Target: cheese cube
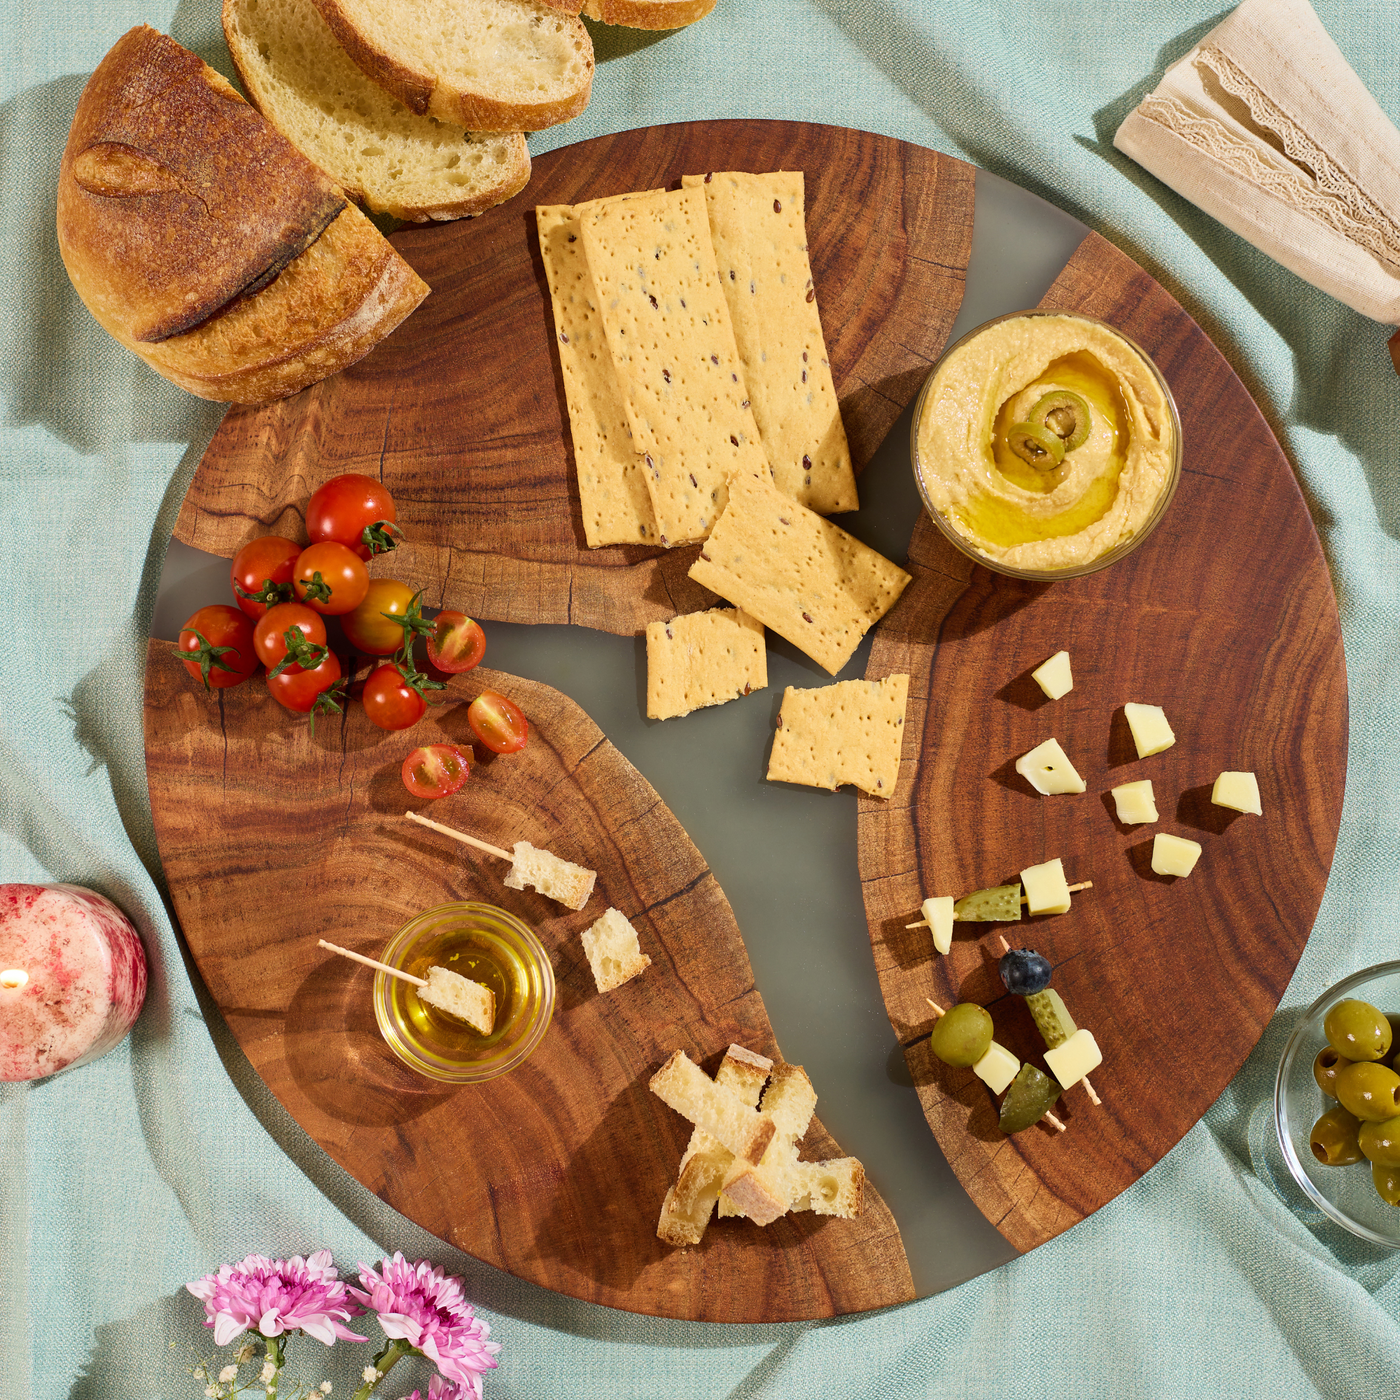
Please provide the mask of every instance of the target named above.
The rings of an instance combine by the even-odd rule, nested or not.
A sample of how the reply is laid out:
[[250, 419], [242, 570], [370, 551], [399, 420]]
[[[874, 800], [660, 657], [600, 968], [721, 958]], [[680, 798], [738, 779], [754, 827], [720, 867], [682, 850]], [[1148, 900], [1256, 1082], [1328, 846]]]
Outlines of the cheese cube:
[[993, 1040], [984, 1054], [972, 1067], [974, 1073], [985, 1082], [994, 1093], [1003, 1093], [1014, 1079], [1020, 1068], [1020, 1061], [1003, 1046]]
[[1039, 792], [1046, 795], [1084, 792], [1086, 785], [1055, 738], [1050, 738], [1016, 761], [1016, 770]]
[[1183, 877], [1189, 875], [1194, 868], [1203, 850], [1199, 843], [1159, 831], [1154, 838], [1151, 868], [1156, 874]]
[[1053, 655], [1032, 672], [1032, 676], [1050, 700], [1057, 700], [1073, 688], [1069, 654], [1064, 649]]
[[1256, 776], [1253, 772], [1226, 772], [1221, 773], [1214, 782], [1211, 799], [1212, 803], [1246, 813], [1263, 815]]
[[930, 926], [935, 949], [941, 954], [947, 954], [950, 950], [953, 932], [954, 912], [954, 898], [949, 897], [931, 897], [925, 900], [922, 905], [923, 916]]
[[1045, 1051], [1044, 1057], [1047, 1065], [1065, 1089], [1069, 1089], [1102, 1063], [1102, 1055], [1091, 1031], [1081, 1027], [1061, 1045]]
[[1029, 915], [1065, 913], [1070, 909], [1071, 899], [1061, 859], [1057, 858], [1048, 862], [1021, 870], [1020, 875], [1028, 904]]
[[1115, 801], [1117, 821], [1125, 825], [1155, 822], [1159, 819], [1151, 780], [1140, 780], [1116, 786], [1110, 790]]
[[1165, 750], [1175, 743], [1175, 736], [1161, 707], [1127, 702], [1124, 707], [1125, 715], [1133, 737], [1139, 758], [1144, 758]]

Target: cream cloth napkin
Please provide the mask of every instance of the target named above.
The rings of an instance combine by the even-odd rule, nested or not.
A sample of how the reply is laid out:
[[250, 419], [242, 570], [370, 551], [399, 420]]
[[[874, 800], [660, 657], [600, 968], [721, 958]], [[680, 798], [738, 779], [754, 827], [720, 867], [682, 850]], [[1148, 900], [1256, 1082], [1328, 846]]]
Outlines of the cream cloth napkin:
[[1400, 323], [1400, 135], [1331, 40], [1307, 0], [1247, 0], [1163, 75], [1160, 85], [1122, 122], [1113, 144], [1186, 198], [1300, 276], [1369, 318], [1392, 325]]

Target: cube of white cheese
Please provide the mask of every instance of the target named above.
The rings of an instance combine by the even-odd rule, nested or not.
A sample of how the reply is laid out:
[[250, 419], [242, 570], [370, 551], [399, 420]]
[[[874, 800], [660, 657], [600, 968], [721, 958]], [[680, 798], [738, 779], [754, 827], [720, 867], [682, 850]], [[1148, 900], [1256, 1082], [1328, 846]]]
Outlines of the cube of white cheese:
[[1057, 858], [1048, 862], [1021, 870], [1020, 876], [1027, 899], [1029, 915], [1065, 913], [1070, 909], [1071, 899], [1061, 859]]
[[935, 949], [941, 954], [946, 954], [950, 951], [953, 932], [954, 912], [954, 900], [951, 896], [927, 898], [922, 905], [922, 913], [930, 928]]
[[1199, 843], [1167, 833], [1158, 832], [1154, 838], [1151, 868], [1156, 874], [1183, 877], [1189, 875], [1194, 868], [1203, 850]]
[[1162, 751], [1175, 744], [1175, 736], [1161, 707], [1128, 702], [1124, 707], [1125, 715], [1133, 737], [1139, 758], [1144, 758]]
[[1082, 1027], [1060, 1045], [1044, 1052], [1046, 1064], [1065, 1089], [1069, 1089], [1102, 1063], [1102, 1055], [1091, 1031]]
[[984, 1054], [972, 1067], [974, 1073], [985, 1082], [994, 1093], [1001, 1094], [1011, 1084], [1020, 1068], [1020, 1061], [1003, 1046], [993, 1040]]
[[1212, 803], [1246, 813], [1263, 815], [1256, 775], [1252, 772], [1235, 772], [1225, 771], [1218, 776], [1213, 786], [1211, 799]]
[[1116, 786], [1110, 790], [1115, 801], [1117, 821], [1125, 825], [1155, 822], [1159, 819], [1151, 779], [1146, 779]]
[[1017, 760], [1015, 765], [1017, 772], [1027, 779], [1035, 790], [1045, 795], [1085, 792], [1086, 785], [1055, 738], [1050, 738]]
[[1063, 649], [1053, 655], [1032, 672], [1032, 676], [1050, 700], [1057, 700], [1070, 691], [1073, 687], [1069, 653]]

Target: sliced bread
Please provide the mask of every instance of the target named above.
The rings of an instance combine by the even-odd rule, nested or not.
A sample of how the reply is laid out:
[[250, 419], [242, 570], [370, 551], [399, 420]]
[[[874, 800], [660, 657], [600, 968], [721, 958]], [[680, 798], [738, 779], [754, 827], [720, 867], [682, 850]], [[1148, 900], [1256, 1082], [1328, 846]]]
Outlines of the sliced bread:
[[702, 18], [712, 11], [717, 0], [586, 0], [582, 8], [582, 13], [593, 19], [609, 24], [652, 30], [667, 30], [682, 27]]
[[314, 0], [346, 52], [364, 72], [414, 112], [482, 131], [536, 131], [577, 116], [587, 106], [594, 70], [593, 42], [581, 21], [572, 15], [534, 0], [439, 0], [427, 8], [418, 0]]
[[363, 74], [341, 48], [311, 0], [223, 0], [223, 27], [242, 85], [264, 116], [354, 199], [375, 211], [416, 222], [457, 218], [479, 213], [519, 193], [529, 179], [530, 159], [520, 130], [484, 134], [413, 113]]

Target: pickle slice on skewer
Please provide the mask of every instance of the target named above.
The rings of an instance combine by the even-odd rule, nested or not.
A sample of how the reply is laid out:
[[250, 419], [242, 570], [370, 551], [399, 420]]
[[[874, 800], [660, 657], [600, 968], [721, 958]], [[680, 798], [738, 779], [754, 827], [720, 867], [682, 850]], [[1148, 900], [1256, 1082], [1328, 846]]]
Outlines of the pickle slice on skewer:
[[1007, 990], [1023, 996], [1047, 1047], [1047, 1062], [1066, 1089], [1081, 1083], [1096, 1108], [1102, 1102], [1088, 1077], [1088, 1072], [1102, 1063], [1102, 1056], [1091, 1032], [1077, 1028], [1058, 993], [1049, 987], [1049, 965], [1043, 958], [1027, 949], [1013, 950], [1003, 935], [1000, 940], [1004, 952], [998, 969]]
[[1008, 1135], [1022, 1131], [1045, 1117], [1061, 1095], [1060, 1086], [1035, 1066], [1028, 1063], [1023, 1065], [1012, 1083], [1002, 1104], [998, 1125], [1001, 1132]]
[[978, 921], [1019, 922], [1021, 918], [1021, 885], [1017, 883], [973, 891], [954, 902], [954, 919], [962, 921]]
[[1051, 987], [1026, 996], [1025, 1001], [1047, 1048], [1053, 1049], [1067, 1041], [1078, 1029], [1058, 992]]

